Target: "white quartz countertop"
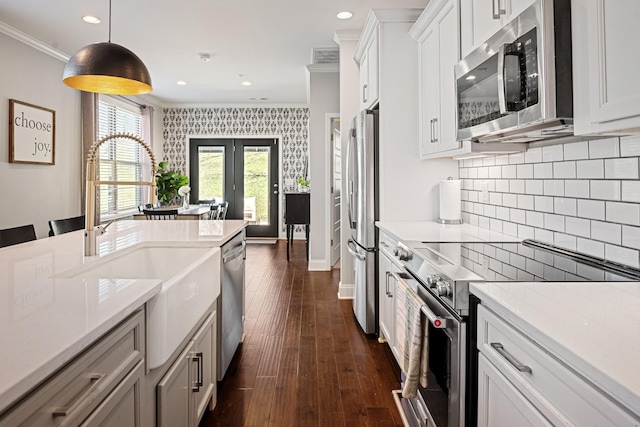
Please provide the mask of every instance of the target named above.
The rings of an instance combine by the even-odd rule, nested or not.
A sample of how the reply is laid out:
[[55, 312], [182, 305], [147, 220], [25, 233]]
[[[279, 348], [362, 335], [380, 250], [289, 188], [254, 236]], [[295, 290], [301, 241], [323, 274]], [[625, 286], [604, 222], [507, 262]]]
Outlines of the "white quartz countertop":
[[241, 220], [213, 221], [130, 221], [113, 222], [104, 235], [98, 237], [98, 257], [83, 257], [84, 230], [78, 231], [0, 249], [0, 325], [0, 412], [69, 361], [98, 338], [143, 305], [162, 289], [161, 280], [123, 279], [87, 279], [79, 278], [61, 279], [52, 277], [128, 247], [157, 242], [167, 245], [184, 246], [186, 241], [191, 246], [219, 247], [244, 229], [247, 223]]
[[395, 237], [397, 240], [406, 241], [437, 242], [441, 243], [450, 242], [456, 243], [475, 242], [519, 242], [523, 239], [467, 224], [453, 225], [440, 224], [432, 221], [377, 221], [376, 226]]
[[512, 282], [488, 283], [472, 283], [470, 289], [488, 307], [566, 364], [593, 383], [638, 416], [640, 416], [640, 282], [588, 282], [584, 283], [568, 282]]

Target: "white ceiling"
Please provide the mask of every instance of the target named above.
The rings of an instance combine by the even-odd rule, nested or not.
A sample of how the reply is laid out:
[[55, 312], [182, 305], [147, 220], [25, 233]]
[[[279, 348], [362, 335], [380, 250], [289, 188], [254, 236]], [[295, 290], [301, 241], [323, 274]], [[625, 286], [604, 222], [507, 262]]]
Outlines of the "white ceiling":
[[[112, 41], [130, 49], [143, 60], [150, 72], [154, 89], [151, 95], [162, 104], [258, 104], [307, 103], [305, 65], [311, 64], [312, 48], [337, 47], [333, 37], [337, 30], [361, 30], [371, 8], [424, 8], [430, 0], [182, 0], [112, 0]], [[0, 21], [70, 56], [84, 45], [108, 40], [108, 0], [0, 0]], [[96, 15], [103, 21], [100, 25], [90, 25], [80, 19], [85, 15]], [[345, 22], [336, 18], [337, 12], [349, 10], [354, 16]], [[200, 52], [210, 54], [212, 60], [206, 64], [199, 57]], [[252, 81], [252, 87], [241, 86], [243, 80]], [[187, 86], [177, 86], [177, 80], [186, 80]], [[269, 98], [251, 102], [250, 98]]]

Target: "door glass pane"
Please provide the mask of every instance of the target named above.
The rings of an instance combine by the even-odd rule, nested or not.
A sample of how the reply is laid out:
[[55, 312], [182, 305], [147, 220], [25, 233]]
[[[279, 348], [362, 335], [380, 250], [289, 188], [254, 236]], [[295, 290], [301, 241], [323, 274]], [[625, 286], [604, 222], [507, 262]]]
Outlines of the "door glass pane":
[[244, 146], [244, 219], [249, 221], [253, 225], [270, 225], [269, 211], [270, 213], [269, 204], [270, 185], [269, 178], [270, 152], [270, 147], [260, 146]]
[[198, 186], [199, 190], [198, 197], [201, 200], [209, 200], [214, 198], [218, 201], [224, 201], [224, 163], [225, 148], [221, 146], [198, 146], [199, 179]]

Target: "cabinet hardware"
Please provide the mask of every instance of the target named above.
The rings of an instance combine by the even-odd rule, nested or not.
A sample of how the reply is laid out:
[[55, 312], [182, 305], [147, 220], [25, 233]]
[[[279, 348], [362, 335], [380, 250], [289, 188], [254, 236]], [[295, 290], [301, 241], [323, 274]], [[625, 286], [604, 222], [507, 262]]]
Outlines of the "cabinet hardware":
[[388, 297], [392, 297], [389, 290], [389, 279], [391, 275], [391, 272], [387, 271], [386, 274], [386, 294]]
[[437, 123], [438, 119], [434, 117], [433, 122], [433, 141], [434, 143], [438, 142], [438, 132]]
[[506, 15], [506, 9], [502, 9], [501, 6], [501, 0], [492, 0], [492, 7], [493, 19], [497, 20], [500, 19], [501, 15]]
[[192, 386], [192, 392], [199, 392], [201, 387], [203, 386], [203, 358], [204, 360], [203, 352], [196, 352], [192, 360], [196, 363], [196, 378], [195, 385]]
[[491, 343], [490, 345], [516, 369], [521, 372], [525, 372], [529, 373], [533, 372], [529, 366], [523, 365], [514, 357], [504, 349], [504, 346], [500, 343]]
[[87, 390], [73, 403], [67, 407], [58, 408], [54, 409], [52, 413], [53, 417], [67, 417], [70, 415], [81, 406], [82, 402], [86, 400], [94, 391], [100, 383], [100, 380], [106, 376], [102, 373], [93, 373], [88, 376], [91, 384]]
[[367, 86], [369, 85], [365, 84], [364, 83], [362, 90], [362, 102], [365, 103], [367, 102], [366, 94]]

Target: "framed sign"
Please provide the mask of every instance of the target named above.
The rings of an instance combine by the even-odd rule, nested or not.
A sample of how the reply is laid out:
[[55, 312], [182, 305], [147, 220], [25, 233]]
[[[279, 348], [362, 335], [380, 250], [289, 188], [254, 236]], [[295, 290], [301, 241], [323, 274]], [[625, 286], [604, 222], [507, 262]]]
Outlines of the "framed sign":
[[14, 163], [44, 164], [55, 165], [55, 111], [45, 108], [12, 99], [9, 99], [9, 162]]

